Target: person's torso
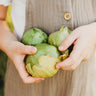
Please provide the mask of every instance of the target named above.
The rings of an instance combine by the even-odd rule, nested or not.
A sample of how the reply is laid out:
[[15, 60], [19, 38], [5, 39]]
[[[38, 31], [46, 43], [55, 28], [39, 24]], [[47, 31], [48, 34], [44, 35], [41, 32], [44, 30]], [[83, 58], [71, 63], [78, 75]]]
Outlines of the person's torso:
[[[23, 11], [23, 15], [25, 15], [25, 17], [25, 21], [24, 19], [23, 21], [24, 18], [21, 18], [22, 19], [23, 23], [22, 21], [19, 25], [20, 25], [19, 28], [21, 28], [20, 26], [24, 25], [23, 26], [22, 29], [26, 29], [21, 31], [24, 31], [30, 29], [28, 28], [36, 27], [41, 29], [47, 33], [50, 33], [55, 31], [59, 29], [62, 25], [67, 26], [71, 29], [73, 29], [79, 26], [91, 23], [95, 21], [96, 17], [96, 6], [95, 8], [96, 1], [94, 0], [38, 0], [40, 1], [36, 0], [28, 0], [24, 3], [26, 3], [25, 10], [25, 14], [24, 13]], [[68, 20], [64, 19], [64, 14], [66, 14], [66, 12], [70, 14], [71, 15], [71, 19], [67, 21]], [[23, 3], [21, 2], [25, 0], [15, 0], [18, 2]], [[23, 35], [23, 32], [19, 33], [17, 32], [18, 36], [19, 34]], [[16, 17], [18, 13], [20, 16], [20, 11], [19, 10], [16, 15]], [[20, 9], [23, 10], [23, 7]], [[20, 19], [19, 18], [19, 23], [20, 21]], [[20, 38], [22, 37], [21, 35]], [[21, 13], [22, 15], [22, 12]], [[18, 22], [17, 23], [18, 25]], [[26, 24], [23, 24], [24, 23]]]
[[[62, 25], [67, 26], [72, 29], [73, 29], [79, 26], [94, 22], [95, 20], [95, 12], [96, 7], [95, 6], [96, 0], [27, 0], [27, 6], [20, 6], [23, 4], [20, 2], [24, 0], [13, 0], [16, 8], [15, 7], [13, 11], [14, 13], [14, 22], [16, 26], [15, 28], [16, 32], [20, 39], [21, 38], [22, 38], [24, 28], [25, 30], [28, 30], [29, 28], [36, 27], [40, 28], [44, 31], [48, 33], [54, 32], [55, 31], [59, 29]], [[95, 52], [90, 59], [88, 61], [81, 63], [75, 71], [66, 71], [60, 70], [56, 75], [51, 78], [45, 79], [45, 80], [41, 82], [36, 84], [32, 84], [26, 85], [22, 83], [22, 80], [21, 80], [19, 75], [11, 61], [8, 62], [8, 66], [6, 78], [5, 91], [5, 96], [13, 96], [14, 93], [14, 96], [24, 96], [38, 96], [39, 93], [39, 96], [96, 96], [96, 90], [95, 92], [96, 86], [96, 73], [95, 56]], [[64, 14], [67, 12], [71, 14], [71, 18], [68, 22], [65, 18], [64, 20]], [[26, 11], [26, 18], [24, 17], [25, 15], [25, 8], [27, 8]], [[17, 7], [22, 9], [17, 10]], [[25, 22], [27, 24], [22, 24]], [[94, 3], [94, 7], [92, 6]], [[19, 17], [19, 21], [18, 19]]]

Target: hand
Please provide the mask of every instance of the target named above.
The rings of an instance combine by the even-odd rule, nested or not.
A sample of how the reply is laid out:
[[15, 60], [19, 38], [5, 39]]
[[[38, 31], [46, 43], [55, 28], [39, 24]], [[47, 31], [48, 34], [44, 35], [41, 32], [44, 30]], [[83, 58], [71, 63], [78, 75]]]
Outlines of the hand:
[[8, 56], [13, 62], [13, 63], [15, 66], [18, 72], [24, 83], [28, 84], [29, 83], [35, 83], [41, 81], [39, 80], [44, 80], [44, 78], [37, 78], [30, 76], [29, 75], [26, 70], [24, 62], [25, 55], [28, 54], [35, 54], [37, 50], [36, 48], [32, 46], [28, 46], [21, 43], [17, 41], [11, 41], [9, 46], [7, 48], [7, 52], [6, 52]]
[[36, 48], [32, 46], [28, 46], [21, 43], [17, 41], [17, 38], [11, 33], [9, 28], [6, 23], [6, 21], [1, 20], [0, 23], [0, 49], [6, 53], [11, 60], [15, 66], [19, 74], [23, 81], [23, 82], [28, 84], [29, 83], [33, 83], [41, 81], [39, 80], [44, 80], [44, 78], [37, 78], [30, 76], [29, 75], [26, 70], [24, 62], [24, 57], [25, 59], [26, 54], [35, 54], [36, 52]]
[[89, 59], [90, 58], [95, 47], [96, 41], [96, 23], [92, 23], [94, 24], [91, 24], [84, 26], [79, 27], [72, 32], [66, 40], [64, 40], [62, 44], [59, 46], [59, 50], [61, 51], [65, 51], [68, 47], [69, 48], [73, 43], [74, 45], [73, 49], [70, 55], [67, 59], [62, 62], [58, 63], [56, 66], [57, 69], [69, 70], [73, 70], [76, 69], [79, 64], [83, 61], [85, 61]]

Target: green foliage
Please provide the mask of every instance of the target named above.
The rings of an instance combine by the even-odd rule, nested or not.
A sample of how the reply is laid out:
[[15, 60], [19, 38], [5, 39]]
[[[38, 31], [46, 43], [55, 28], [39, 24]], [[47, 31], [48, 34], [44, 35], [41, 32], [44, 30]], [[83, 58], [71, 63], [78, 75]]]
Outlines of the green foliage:
[[[0, 84], [0, 96], [4, 96], [4, 87], [3, 86], [5, 85], [1, 86]], [[0, 81], [0, 83], [1, 83], [1, 82]], [[4, 83], [3, 82], [3, 84], [4, 84]]]
[[6, 68], [7, 58], [6, 54], [0, 50], [0, 96], [3, 96], [4, 94], [4, 82], [5, 78], [4, 80], [5, 76]]
[[0, 50], [0, 76], [3, 77], [2, 80], [4, 80], [4, 73], [5, 75], [6, 65], [7, 57], [5, 53]]

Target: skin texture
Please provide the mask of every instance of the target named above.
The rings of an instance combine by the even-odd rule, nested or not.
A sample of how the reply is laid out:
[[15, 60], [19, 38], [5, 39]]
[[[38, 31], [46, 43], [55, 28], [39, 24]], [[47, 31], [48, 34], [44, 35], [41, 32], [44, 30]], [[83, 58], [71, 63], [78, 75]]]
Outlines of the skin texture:
[[58, 63], [56, 66], [57, 69], [70, 70], [75, 70], [79, 65], [82, 61], [84, 61], [88, 60], [91, 56], [94, 50], [96, 43], [96, 23], [93, 23], [91, 24], [79, 27], [72, 32], [63, 42], [59, 47], [58, 49], [61, 51], [65, 51], [70, 45], [74, 44], [73, 50], [68, 58], [62, 62]]
[[[57, 69], [69, 70], [73, 70], [76, 69], [77, 66], [84, 60], [88, 60], [92, 54], [93, 51], [95, 47], [96, 41], [96, 23], [93, 23], [88, 25], [82, 26], [76, 29], [70, 34], [68, 38], [66, 38], [59, 48], [60, 51], [64, 51], [65, 50], [72, 44], [74, 44], [74, 47], [72, 52], [69, 57], [70, 58], [68, 58], [64, 61], [60, 63], [59, 62], [56, 66]], [[24, 83], [28, 84], [30, 83], [39, 82], [40, 80], [44, 80], [44, 78], [34, 78], [29, 76], [25, 68], [25, 65], [23, 61], [24, 61], [24, 58], [26, 54], [35, 54], [36, 50], [36, 48], [31, 46], [26, 46], [23, 44], [17, 41], [17, 39], [15, 37], [10, 31], [5, 21], [6, 18], [7, 8], [8, 7], [0, 6], [0, 49], [4, 51], [9, 57], [11, 59], [17, 70]]]
[[12, 61], [16, 68], [20, 76], [24, 83], [26, 83], [26, 84], [39, 82], [40, 80], [44, 80], [44, 78], [36, 78], [29, 76], [29, 75], [26, 70], [25, 68], [24, 59], [25, 55], [28, 54], [35, 54], [37, 50], [35, 47], [31, 46], [27, 46], [17, 41], [17, 39], [15, 37], [10, 31], [5, 21], [6, 17], [7, 9], [8, 8], [1, 5], [0, 6], [0, 49], [5, 52]]

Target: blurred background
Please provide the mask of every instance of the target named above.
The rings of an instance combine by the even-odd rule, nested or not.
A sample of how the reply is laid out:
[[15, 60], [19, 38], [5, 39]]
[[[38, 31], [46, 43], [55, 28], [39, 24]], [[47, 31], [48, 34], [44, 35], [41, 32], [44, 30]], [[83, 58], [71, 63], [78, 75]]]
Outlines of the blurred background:
[[[4, 86], [5, 76], [7, 65], [7, 60], [8, 58], [6, 54], [0, 50], [0, 96], [4, 96]], [[8, 9], [6, 21], [12, 33], [14, 30], [14, 29], [11, 16], [11, 6], [9, 6]]]

